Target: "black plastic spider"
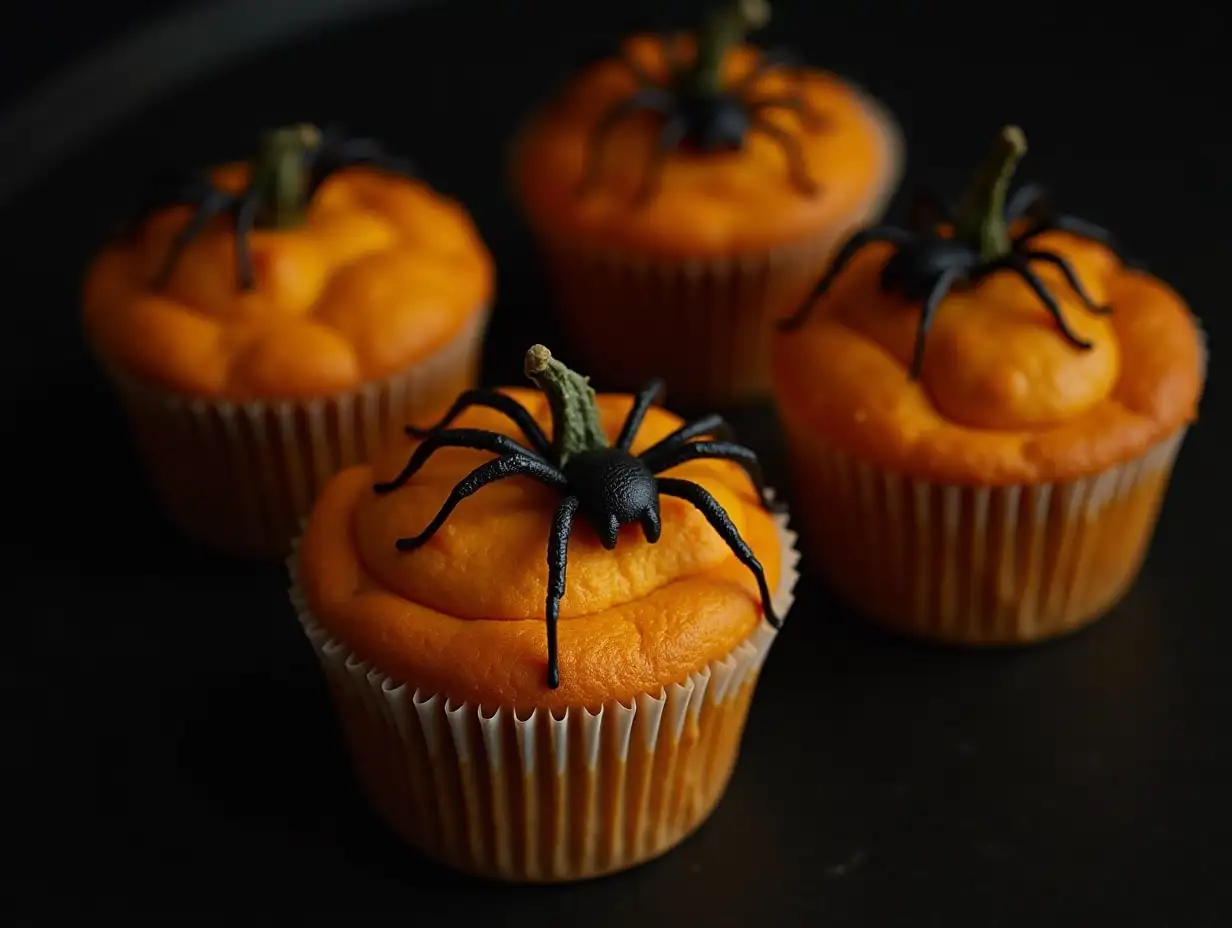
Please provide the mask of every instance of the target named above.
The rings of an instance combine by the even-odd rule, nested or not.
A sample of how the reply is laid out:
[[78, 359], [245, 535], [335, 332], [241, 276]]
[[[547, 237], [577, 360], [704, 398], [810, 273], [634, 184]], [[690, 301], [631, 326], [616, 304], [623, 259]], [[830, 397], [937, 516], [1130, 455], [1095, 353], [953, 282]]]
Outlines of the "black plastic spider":
[[297, 224], [321, 184], [332, 174], [349, 167], [362, 166], [413, 178], [417, 175], [411, 163], [386, 153], [377, 141], [364, 138], [346, 138], [338, 128], [323, 132], [307, 124], [270, 131], [261, 138], [258, 154], [252, 165], [252, 178], [246, 189], [237, 194], [216, 187], [203, 172], [178, 181], [165, 179], [156, 186], [127, 225], [131, 229], [152, 212], [174, 205], [186, 205], [196, 208], [193, 217], [175, 239], [152, 284], [158, 290], [166, 285], [184, 249], [219, 215], [233, 214], [235, 223], [237, 275], [241, 289], [250, 290], [256, 285], [248, 235], [258, 227], [285, 228]]
[[[923, 302], [910, 373], [912, 380], [920, 376], [926, 339], [940, 301], [956, 286], [973, 286], [994, 273], [1007, 270], [1022, 277], [1052, 317], [1061, 335], [1076, 348], [1089, 351], [1093, 344], [1079, 337], [1067, 323], [1055, 298], [1032, 268], [1033, 264], [1050, 264], [1057, 268], [1089, 311], [1104, 316], [1112, 309], [1096, 303], [1065, 256], [1031, 247], [1033, 239], [1045, 231], [1060, 230], [1116, 248], [1112, 234], [1085, 220], [1057, 213], [1042, 188], [1036, 185], [1024, 186], [1005, 204], [1012, 171], [1026, 151], [1026, 140], [1019, 128], [1012, 126], [1003, 129], [991, 158], [972, 183], [958, 209], [933, 197], [920, 197], [914, 205], [910, 231], [888, 225], [858, 231], [837, 252], [830, 267], [801, 307], [778, 326], [783, 331], [792, 331], [804, 323], [817, 299], [823, 295], [859, 250], [877, 240], [896, 246], [881, 272], [882, 291], [898, 293], [911, 302]], [[1023, 222], [1021, 230], [1011, 236], [1010, 225]]]
[[[406, 484], [436, 450], [450, 446], [490, 452], [498, 456], [476, 468], [455, 486], [437, 514], [418, 535], [397, 540], [398, 551], [413, 551], [428, 541], [442, 526], [459, 503], [490, 483], [513, 476], [529, 477], [562, 493], [547, 546], [548, 578], [545, 616], [548, 654], [547, 686], [559, 686], [557, 628], [561, 600], [565, 594], [568, 545], [574, 517], [580, 512], [608, 551], [616, 547], [621, 526], [640, 524], [647, 543], [656, 543], [661, 536], [660, 495], [682, 498], [698, 509], [756, 579], [766, 619], [777, 629], [782, 621], [774, 612], [763, 568], [717, 500], [699, 484], [656, 475], [692, 460], [715, 459], [735, 462], [747, 472], [767, 510], [780, 511], [769, 498], [756, 453], [729, 440], [730, 428], [720, 416], [712, 415], [689, 422], [635, 457], [629, 450], [648, 410], [662, 393], [663, 381], [652, 381], [639, 392], [614, 445], [608, 445], [587, 379], [566, 368], [539, 344], [527, 351], [524, 371], [551, 400], [554, 437], [551, 442], [524, 406], [505, 394], [476, 388], [460, 395], [446, 415], [431, 430], [405, 429], [410, 437], [423, 439], [400, 474], [391, 481], [373, 486], [377, 494], [391, 493]], [[478, 428], [446, 428], [463, 411], [476, 405], [503, 412], [522, 432], [529, 447], [502, 434]], [[713, 439], [693, 441], [709, 434]]]
[[696, 36], [696, 53], [693, 63], [682, 63], [676, 52], [676, 43], [665, 40], [669, 72], [667, 82], [660, 84], [626, 54], [619, 58], [633, 74], [639, 87], [633, 94], [613, 105], [595, 126], [590, 141], [587, 165], [578, 189], [585, 193], [600, 179], [600, 158], [606, 139], [617, 124], [637, 111], [650, 111], [664, 118], [638, 198], [641, 203], [654, 196], [664, 158], [679, 147], [709, 153], [742, 149], [749, 133], [757, 131], [776, 141], [783, 148], [792, 180], [805, 195], [815, 195], [819, 187], [810, 175], [798, 139], [763, 116], [769, 110], [795, 111], [806, 129], [818, 132], [826, 122], [800, 95], [758, 96], [750, 93], [757, 81], [773, 68], [799, 68], [797, 57], [789, 50], [772, 50], [762, 54], [756, 66], [732, 86], [723, 86], [722, 67], [727, 53], [749, 30], [764, 25], [770, 14], [766, 0], [737, 0], [724, 8], [713, 11]]

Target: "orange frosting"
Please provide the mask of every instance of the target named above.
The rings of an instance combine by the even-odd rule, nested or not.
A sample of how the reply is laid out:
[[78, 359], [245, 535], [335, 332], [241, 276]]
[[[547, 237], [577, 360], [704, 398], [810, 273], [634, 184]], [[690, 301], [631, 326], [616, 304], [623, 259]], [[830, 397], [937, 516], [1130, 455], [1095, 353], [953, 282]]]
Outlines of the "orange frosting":
[[1031, 265], [1058, 302], [1068, 325], [1094, 348], [1080, 351], [1061, 336], [1043, 305], [1019, 276], [1001, 271], [970, 290], [954, 292], [939, 305], [926, 345], [921, 378], [913, 383], [907, 376], [921, 308], [880, 290], [879, 275], [892, 249], [887, 245], [869, 245], [836, 279], [803, 328], [778, 336], [774, 356], [775, 392], [786, 413], [803, 420], [834, 445], [887, 469], [940, 483], [997, 485], [1061, 481], [1088, 476], [1141, 454], [1195, 417], [1204, 375], [1204, 350], [1196, 323], [1182, 300], [1157, 278], [1124, 267], [1106, 248], [1063, 233], [1046, 233], [1033, 239], [1033, 249], [1066, 256], [1097, 304], [1112, 305], [1112, 316], [1092, 315], [1054, 267], [1039, 262]]
[[[578, 188], [586, 173], [594, 129], [608, 110], [637, 90], [635, 78], [621, 61], [610, 58], [586, 70], [532, 123], [519, 146], [514, 166], [516, 185], [533, 220], [560, 235], [581, 237], [597, 244], [681, 256], [701, 256], [770, 248], [805, 237], [864, 213], [891, 184], [898, 170], [898, 150], [887, 123], [855, 89], [831, 75], [814, 70], [787, 73], [775, 68], [754, 83], [748, 94], [752, 99], [798, 95], [823, 121], [813, 129], [791, 110], [767, 110], [764, 117], [796, 139], [819, 191], [810, 197], [793, 184], [782, 146], [762, 133], [751, 131], [742, 151], [711, 153], [672, 152], [663, 160], [659, 189], [647, 203], [637, 199], [662, 127], [662, 117], [641, 111], [622, 120], [610, 131], [599, 155], [602, 167], [598, 182], [583, 194]], [[662, 39], [642, 35], [626, 41], [626, 52], [659, 82], [667, 73]], [[727, 82], [739, 81], [755, 64], [760, 53], [750, 46], [735, 48], [724, 61]], [[681, 54], [691, 55], [691, 41], [681, 38]]]
[[[462, 701], [521, 707], [597, 706], [610, 699], [626, 700], [680, 680], [729, 652], [763, 621], [755, 580], [698, 512], [682, 500], [661, 497], [662, 537], [654, 546], [645, 541], [639, 526], [625, 527], [614, 551], [605, 550], [580, 515], [573, 527], [559, 630], [560, 687], [546, 688], [546, 550], [559, 494], [528, 479], [512, 478], [492, 484], [460, 504], [438, 533], [420, 549], [406, 554], [395, 550], [395, 540], [418, 533], [433, 517], [455, 483], [492, 455], [467, 450], [442, 449], [401, 490], [378, 496], [371, 486], [398, 473], [415, 445], [403, 441], [371, 465], [346, 469], [325, 488], [310, 518], [299, 552], [300, 582], [315, 617], [333, 637], [395, 679]], [[781, 553], [776, 530], [743, 471], [726, 461], [689, 462], [667, 474], [698, 482], [714, 495], [759, 557], [772, 590], [780, 577]], [[632, 449], [637, 453], [675, 429], [681, 420], [660, 408], [652, 408]], [[456, 425], [497, 431], [525, 441], [507, 419], [489, 409], [471, 409]], [[598, 398], [605, 429], [613, 441], [632, 402], [628, 396], [604, 395]], [[547, 428], [551, 420], [545, 398], [534, 390], [507, 389]]]
[[[156, 294], [149, 284], [192, 212], [186, 207], [170, 208], [152, 216], [131, 239], [113, 242], [96, 257], [85, 279], [83, 305], [86, 327], [103, 355], [131, 373], [183, 394], [244, 400], [324, 396], [387, 376], [432, 354], [456, 336], [491, 300], [494, 276], [491, 258], [463, 209], [417, 182], [352, 167], [328, 178], [320, 187], [301, 226], [288, 230], [258, 230], [250, 236], [256, 287], [244, 293], [237, 282], [233, 217], [216, 218], [183, 252], [166, 287]], [[214, 183], [233, 191], [243, 190], [249, 175], [247, 166], [233, 165], [214, 171]]]

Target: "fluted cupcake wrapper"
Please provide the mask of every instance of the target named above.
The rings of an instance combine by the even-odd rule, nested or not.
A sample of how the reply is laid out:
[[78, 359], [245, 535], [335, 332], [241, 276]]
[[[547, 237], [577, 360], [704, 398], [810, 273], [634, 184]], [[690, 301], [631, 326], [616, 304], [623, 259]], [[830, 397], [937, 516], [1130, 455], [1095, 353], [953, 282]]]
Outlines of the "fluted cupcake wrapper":
[[[730, 652], [678, 682], [624, 702], [613, 700], [600, 706], [516, 712], [510, 707], [461, 703], [392, 678], [349, 651], [315, 620], [298, 586], [296, 556], [291, 556], [292, 600], [325, 673], [363, 786], [377, 810], [413, 847], [456, 868], [484, 876], [511, 881], [568, 881], [614, 872], [663, 854], [702, 824], [721, 797], [736, 760], [748, 708], [760, 670], [777, 633], [766, 621]], [[781, 617], [790, 610], [797, 577], [795, 539], [783, 516], [776, 521], [784, 556], [782, 576], [772, 604]]]
[[541, 245], [561, 309], [558, 316], [579, 365], [610, 388], [634, 390], [664, 371], [672, 371], [668, 387], [673, 401], [687, 405], [745, 402], [763, 397], [769, 392], [769, 356], [775, 321], [791, 312], [804, 300], [848, 228], [789, 246], [743, 257], [655, 261], [541, 236]]
[[340, 469], [368, 459], [407, 424], [429, 424], [463, 390], [476, 384], [487, 312], [486, 308], [456, 337], [425, 360], [405, 370], [333, 396], [300, 400], [239, 402], [187, 396], [157, 388], [101, 360], [122, 399], [163, 508], [184, 534], [230, 553], [263, 558], [284, 558], [300, 521], [327, 480]]
[[1136, 577], [1146, 553], [1185, 429], [1180, 430], [1139, 457], [1088, 477], [1061, 483], [996, 487], [939, 485], [888, 472], [835, 448], [786, 421], [789, 453], [796, 478], [795, 499], [807, 549], [838, 593], [867, 615], [899, 630], [930, 640], [967, 645], [1015, 644], [1041, 640], [1075, 630], [1099, 618], [1117, 602]]

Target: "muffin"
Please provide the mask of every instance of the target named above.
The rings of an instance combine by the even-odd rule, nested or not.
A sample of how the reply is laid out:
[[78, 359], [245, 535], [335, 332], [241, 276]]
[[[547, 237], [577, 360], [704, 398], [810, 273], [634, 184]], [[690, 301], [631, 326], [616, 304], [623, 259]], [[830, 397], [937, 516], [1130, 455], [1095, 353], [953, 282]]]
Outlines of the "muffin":
[[283, 558], [315, 494], [335, 471], [369, 457], [407, 422], [432, 421], [459, 392], [474, 383], [495, 280], [490, 256], [463, 208], [437, 194], [371, 140], [342, 138], [300, 125], [267, 133], [252, 161], [218, 168], [162, 194], [95, 257], [84, 280], [83, 311], [86, 336], [124, 404], [158, 495], [168, 516], [187, 535], [231, 554]]
[[957, 206], [919, 214], [916, 230], [872, 229], [860, 234], [840, 252], [815, 296], [785, 323], [774, 347], [775, 393], [788, 444], [807, 552], [837, 591], [865, 614], [916, 637], [964, 645], [1011, 645], [1050, 638], [1084, 626], [1107, 612], [1134, 581], [1149, 545], [1172, 466], [1204, 386], [1206, 358], [1200, 327], [1180, 297], [1162, 281], [1121, 261], [1110, 234], [1083, 220], [1059, 213], [1039, 187], [1024, 187], [1007, 201], [1007, 187], [1027, 144], [1019, 128], [1008, 127]]
[[689, 425], [652, 403], [656, 394], [599, 395], [538, 345], [527, 354], [527, 372], [543, 392], [513, 388], [464, 398], [422, 443], [395, 445], [374, 463], [346, 469], [325, 486], [290, 562], [293, 601], [326, 673], [362, 784], [381, 816], [415, 848], [458, 869], [506, 881], [568, 881], [620, 870], [668, 851], [703, 822], [725, 792], [760, 669], [792, 600], [796, 557], [784, 514], [776, 512], [752, 452], [725, 441], [688, 441], [727, 429], [715, 416]]
[[687, 404], [757, 401], [769, 394], [768, 362], [774, 320], [794, 308], [821, 275], [832, 249], [857, 225], [877, 217], [897, 182], [901, 161], [898, 130], [886, 112], [859, 90], [822, 71], [797, 66], [783, 50], [763, 52], [741, 43], [746, 31], [764, 21], [769, 9], [761, 0], [742, 0], [714, 12], [694, 35], [631, 37], [618, 56], [599, 61], [578, 74], [522, 131], [511, 160], [514, 186], [557, 292], [559, 318], [574, 350], [592, 373], [617, 389], [633, 389], [661, 370], [672, 370], [672, 400]]

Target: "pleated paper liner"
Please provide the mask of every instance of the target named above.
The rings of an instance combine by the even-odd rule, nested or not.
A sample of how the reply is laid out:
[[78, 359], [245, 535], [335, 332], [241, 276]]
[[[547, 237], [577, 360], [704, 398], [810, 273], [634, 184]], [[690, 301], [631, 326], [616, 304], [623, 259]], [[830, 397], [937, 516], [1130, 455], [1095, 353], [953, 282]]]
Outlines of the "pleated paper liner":
[[790, 460], [795, 479], [795, 505], [806, 550], [838, 593], [869, 617], [916, 637], [959, 645], [1018, 645], [1061, 635], [1092, 623], [1116, 604], [1135, 579], [1148, 549], [1184, 428], [1138, 458], [1086, 478], [1062, 483], [997, 487], [938, 485], [887, 472], [829, 445], [784, 416]]
[[[291, 597], [328, 681], [362, 786], [380, 815], [410, 844], [423, 853], [463, 871], [509, 882], [555, 882], [585, 879], [624, 869], [667, 852], [701, 825], [720, 800], [734, 766], [758, 674], [777, 632], [766, 622], [728, 654], [682, 680], [629, 701], [516, 714], [511, 708], [460, 704], [386, 675], [333, 639], [311, 614], [297, 581], [297, 556], [291, 555]], [[776, 518], [784, 569], [773, 604], [780, 617], [789, 612], [797, 579], [795, 537], [783, 516]]]
[[847, 219], [799, 242], [748, 254], [681, 260], [597, 247], [554, 233], [545, 223], [535, 222], [535, 233], [557, 300], [557, 314], [577, 364], [610, 389], [634, 390], [665, 371], [671, 371], [669, 388], [673, 402], [684, 406], [741, 404], [763, 400], [770, 395], [770, 350], [777, 320], [796, 310], [828, 266], [831, 256], [854, 229], [879, 218], [892, 194], [902, 170], [903, 148], [897, 124], [882, 106], [865, 95], [866, 105], [886, 140], [886, 167], [881, 184]]
[[301, 400], [239, 402], [183, 396], [147, 384], [102, 361], [122, 400], [164, 511], [185, 535], [229, 553], [260, 558], [285, 558], [300, 521], [327, 480], [340, 469], [366, 460], [408, 423], [429, 424], [462, 391], [476, 384], [487, 313], [486, 308], [455, 338], [430, 357], [401, 372], [330, 397]]

